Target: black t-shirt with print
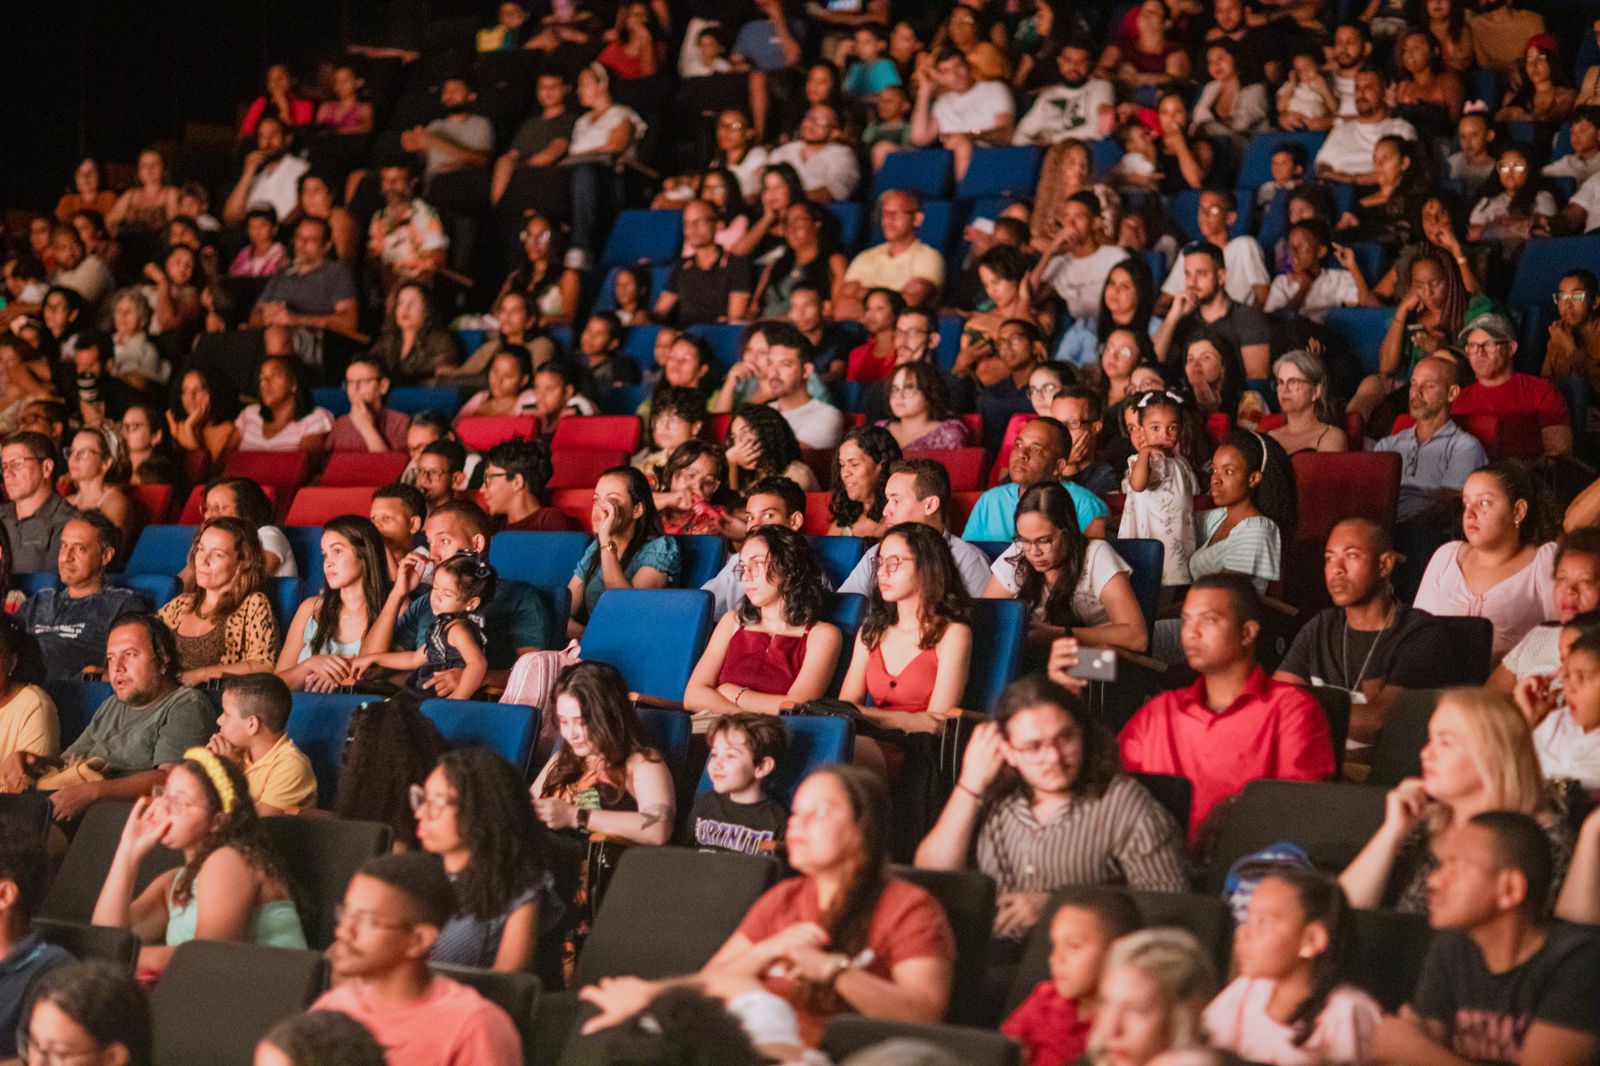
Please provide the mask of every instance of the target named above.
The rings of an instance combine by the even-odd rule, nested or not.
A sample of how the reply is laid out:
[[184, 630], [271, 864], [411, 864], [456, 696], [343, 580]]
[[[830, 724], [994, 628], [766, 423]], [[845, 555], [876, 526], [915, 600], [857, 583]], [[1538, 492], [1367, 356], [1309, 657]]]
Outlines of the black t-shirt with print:
[[706, 792], [696, 797], [689, 825], [693, 846], [702, 851], [726, 851], [755, 855], [775, 855], [777, 844], [783, 839], [788, 813], [782, 805], [768, 796], [753, 804], [740, 804], [717, 792]]

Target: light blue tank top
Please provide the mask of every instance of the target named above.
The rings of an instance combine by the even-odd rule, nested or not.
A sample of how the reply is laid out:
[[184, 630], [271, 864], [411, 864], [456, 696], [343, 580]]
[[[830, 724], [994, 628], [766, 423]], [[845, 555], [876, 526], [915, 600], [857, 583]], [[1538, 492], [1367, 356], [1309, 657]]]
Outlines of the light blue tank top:
[[[262, 946], [298, 949], [308, 948], [301, 922], [295, 904], [290, 900], [277, 900], [263, 904], [256, 908], [251, 925], [250, 942]], [[187, 904], [181, 907], [174, 905], [173, 894], [177, 881], [175, 876], [167, 889], [168, 917], [166, 932], [166, 946], [176, 947], [195, 939], [197, 926], [197, 904], [192, 894]]]
[[[303, 662], [313, 656], [312, 648], [317, 632], [316, 619], [314, 615], [307, 618], [303, 631], [303, 645], [296, 662]], [[349, 643], [340, 643], [336, 640], [330, 641], [324, 654], [347, 656], [357, 656], [360, 650], [360, 641]]]

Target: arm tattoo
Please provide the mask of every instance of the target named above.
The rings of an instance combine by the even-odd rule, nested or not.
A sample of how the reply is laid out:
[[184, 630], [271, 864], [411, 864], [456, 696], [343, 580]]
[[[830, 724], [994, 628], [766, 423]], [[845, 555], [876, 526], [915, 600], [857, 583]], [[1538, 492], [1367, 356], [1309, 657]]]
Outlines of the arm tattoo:
[[641, 829], [649, 829], [659, 823], [670, 820], [670, 808], [665, 804], [656, 804], [642, 809], [640, 813], [643, 819]]

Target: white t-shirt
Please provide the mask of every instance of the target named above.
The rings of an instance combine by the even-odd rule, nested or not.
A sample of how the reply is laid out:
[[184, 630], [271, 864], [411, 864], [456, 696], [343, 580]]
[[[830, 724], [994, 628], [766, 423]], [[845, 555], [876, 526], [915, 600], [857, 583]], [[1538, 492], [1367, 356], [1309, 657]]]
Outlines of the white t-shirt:
[[1581, 184], [1600, 170], [1600, 150], [1586, 160], [1575, 153], [1568, 154], [1545, 166], [1541, 172], [1545, 177], [1560, 178], [1571, 178]]
[[[1102, 601], [1101, 594], [1106, 584], [1118, 574], [1131, 574], [1131, 568], [1105, 540], [1091, 539], [1087, 544], [1083, 567], [1071, 598], [1072, 611], [1083, 626], [1096, 626], [1109, 623], [1110, 616]], [[992, 564], [991, 574], [1010, 594], [1015, 595], [1020, 587], [1017, 577], [1016, 565], [1021, 555], [1021, 549], [1013, 544]]]
[[1563, 777], [1576, 779], [1586, 791], [1600, 790], [1600, 727], [1587, 732], [1574, 720], [1570, 708], [1563, 706], [1548, 714], [1533, 732], [1533, 741], [1545, 779]]
[[1089, 324], [1096, 323], [1105, 282], [1111, 269], [1131, 257], [1125, 248], [1115, 245], [1104, 245], [1088, 256], [1076, 257], [1069, 254], [1059, 255], [1048, 264], [1041, 279], [1053, 287], [1066, 303], [1069, 312], [1074, 318]]
[[[1510, 211], [1512, 196], [1511, 192], [1502, 192], [1492, 197], [1482, 197], [1474, 205], [1469, 216], [1469, 225], [1488, 225], [1506, 216]], [[1533, 215], [1553, 216], [1557, 210], [1554, 198], [1546, 191], [1540, 191], [1535, 194], [1532, 210]]]
[[772, 151], [768, 157], [768, 164], [787, 163], [794, 167], [805, 190], [826, 189], [832, 200], [846, 200], [851, 198], [860, 180], [859, 165], [854, 151], [845, 145], [835, 143], [822, 146], [808, 157], [803, 153], [807, 146], [803, 141], [793, 140]]
[[270, 205], [276, 213], [279, 220], [286, 218], [298, 204], [298, 183], [300, 178], [310, 170], [310, 163], [298, 156], [284, 155], [268, 168], [258, 171], [253, 180], [247, 195], [247, 207], [262, 204]]
[[738, 163], [731, 164], [726, 167], [739, 181], [741, 192], [747, 202], [758, 199], [762, 189], [762, 174], [769, 161], [769, 152], [765, 146], [752, 145]]
[[1101, 122], [1102, 108], [1115, 105], [1114, 89], [1108, 81], [1091, 77], [1081, 86], [1073, 88], [1060, 84], [1049, 87], [1039, 93], [1014, 132], [1013, 143], [1017, 145], [1040, 143], [1054, 144], [1070, 137], [1085, 141], [1101, 140], [1107, 133]]
[[264, 433], [259, 404], [252, 404], [245, 408], [236, 419], [236, 426], [239, 431], [239, 449], [243, 451], [262, 451], [287, 452], [300, 450], [302, 440], [309, 435], [330, 433], [334, 420], [330, 412], [318, 406], [306, 416], [293, 422], [269, 438]]
[[[1303, 317], [1320, 322], [1329, 308], [1355, 306], [1359, 301], [1359, 292], [1352, 274], [1341, 268], [1323, 269], [1312, 282], [1299, 312]], [[1281, 274], [1273, 279], [1263, 311], [1270, 313], [1286, 306], [1299, 290], [1299, 285], [1290, 274]]]
[[277, 570], [265, 576], [270, 577], [298, 577], [297, 562], [285, 534], [277, 526], [258, 526], [257, 533], [263, 551], [270, 553], [281, 560]]
[[601, 114], [586, 112], [576, 120], [569, 144], [569, 153], [573, 156], [604, 151], [614, 130], [624, 123], [631, 124], [634, 129], [632, 140], [634, 144], [646, 133], [647, 125], [638, 114], [628, 107], [618, 104], [614, 104]]
[[823, 450], [837, 447], [845, 431], [845, 415], [831, 404], [809, 397], [807, 402], [795, 408], [780, 412], [793, 430], [800, 444], [804, 447], [815, 450]]
[[1378, 141], [1386, 136], [1396, 135], [1412, 141], [1416, 136], [1414, 128], [1403, 119], [1389, 117], [1377, 122], [1367, 123], [1353, 118], [1336, 121], [1315, 160], [1315, 167], [1326, 165], [1338, 172], [1349, 174], [1365, 174], [1371, 172], [1373, 165], [1373, 152]]
[[1502, 665], [1516, 676], [1518, 681], [1530, 676], [1541, 676], [1554, 677], [1560, 669], [1560, 654], [1559, 639], [1562, 626], [1546, 624], [1534, 627], [1510, 650], [1502, 661]]
[[[1246, 234], [1230, 239], [1223, 248], [1224, 262], [1226, 273], [1224, 288], [1229, 298], [1238, 303], [1254, 306], [1253, 286], [1270, 284], [1271, 279], [1262, 250], [1254, 237]], [[1162, 293], [1174, 296], [1184, 291], [1185, 285], [1183, 257], [1179, 255], [1162, 286]]]
[[944, 92], [932, 104], [932, 117], [941, 135], [991, 130], [1000, 124], [1001, 117], [1010, 115], [1015, 111], [1010, 91], [1003, 83], [996, 81], [979, 81], [963, 93]]
[[1600, 227], [1600, 173], [1587, 179], [1569, 201], [1568, 206], [1580, 206], [1586, 211], [1587, 217], [1583, 228], [1585, 233]]

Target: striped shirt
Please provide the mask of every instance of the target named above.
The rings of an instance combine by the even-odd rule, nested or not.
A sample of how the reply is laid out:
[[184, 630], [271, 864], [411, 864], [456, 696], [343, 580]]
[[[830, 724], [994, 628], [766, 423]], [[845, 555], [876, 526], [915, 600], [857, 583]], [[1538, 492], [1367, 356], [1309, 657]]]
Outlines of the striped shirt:
[[1124, 883], [1133, 890], [1184, 892], [1188, 887], [1182, 836], [1174, 820], [1137, 781], [1126, 775], [1116, 776], [1102, 797], [1074, 796], [1043, 825], [1035, 819], [1030, 801], [1019, 793], [997, 804], [984, 820], [977, 842], [978, 869], [995, 880], [999, 892], [1050, 892], [1066, 885]]
[[1281, 533], [1276, 523], [1263, 515], [1242, 519], [1223, 540], [1213, 543], [1211, 539], [1227, 517], [1227, 508], [1215, 508], [1196, 514], [1197, 547], [1190, 559], [1191, 576], [1195, 578], [1225, 571], [1237, 573], [1251, 577], [1259, 592], [1265, 592], [1268, 584], [1280, 578]]

